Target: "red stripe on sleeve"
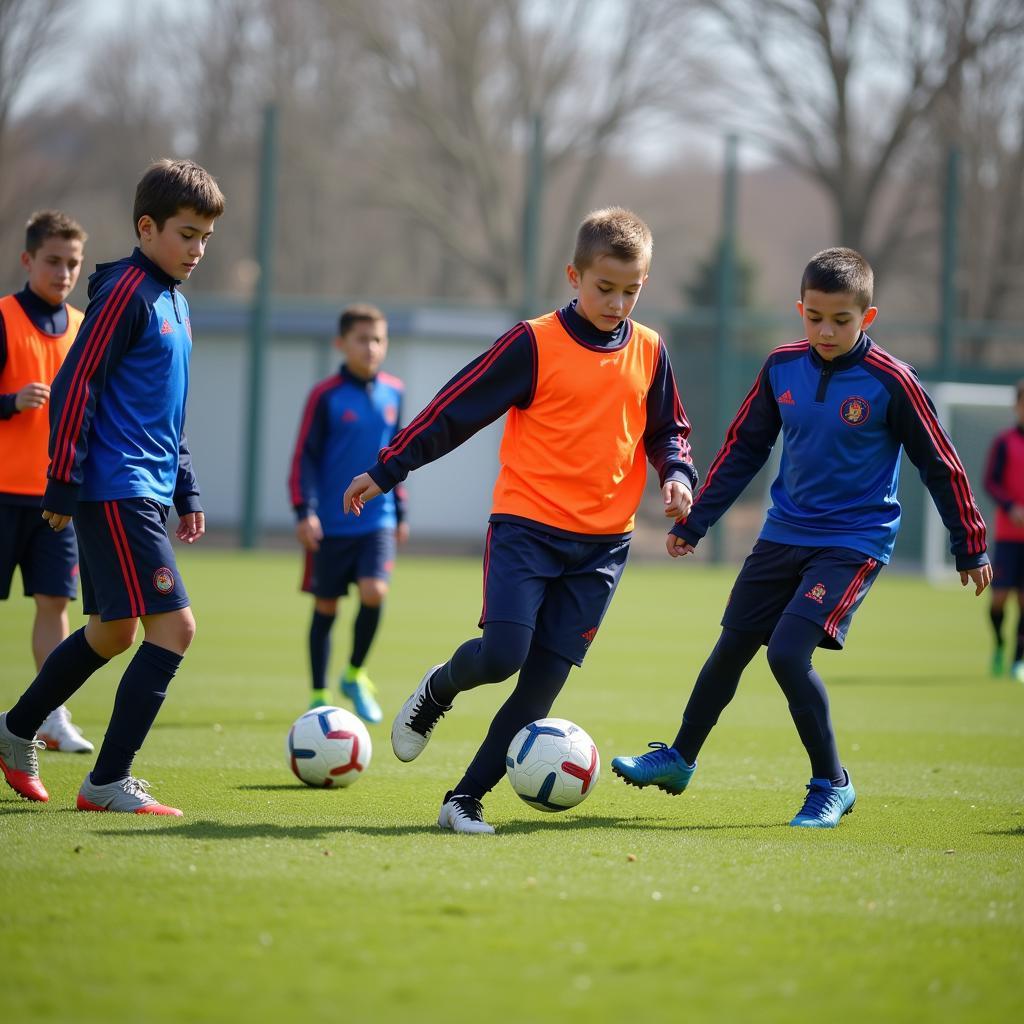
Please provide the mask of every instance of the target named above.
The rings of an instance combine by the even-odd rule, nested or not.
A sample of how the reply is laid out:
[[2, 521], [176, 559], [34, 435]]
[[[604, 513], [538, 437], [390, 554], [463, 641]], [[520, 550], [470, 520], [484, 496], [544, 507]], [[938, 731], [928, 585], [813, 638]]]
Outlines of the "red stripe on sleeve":
[[512, 342], [522, 335], [525, 325], [519, 324], [494, 344], [485, 357], [474, 369], [454, 382], [440, 393], [415, 417], [413, 421], [396, 436], [391, 445], [382, 452], [380, 462], [385, 463], [403, 451], [414, 439], [434, 422], [443, 410], [481, 377]]
[[115, 286], [100, 313], [77, 366], [68, 389], [68, 398], [64, 405], [58, 427], [54, 449], [52, 478], [68, 483], [74, 462], [75, 443], [83, 418], [88, 395], [88, 385], [96, 369], [131, 296], [145, 277], [145, 272], [133, 266], [125, 272]]
[[975, 554], [985, 549], [985, 524], [971, 494], [965, 471], [955, 451], [930, 408], [923, 390], [907, 369], [890, 355], [874, 347], [866, 356], [866, 361], [894, 377], [901, 385], [915, 409], [932, 442], [934, 448], [949, 470], [951, 486], [958, 507], [961, 523], [967, 533], [968, 553]]
[[335, 375], [314, 387], [307, 401], [293, 455], [291, 471], [289, 477], [289, 488], [293, 506], [302, 504], [304, 500], [301, 490], [301, 466], [302, 452], [311, 427], [314, 414], [320, 399], [324, 394], [339, 383], [340, 379], [339, 375]]

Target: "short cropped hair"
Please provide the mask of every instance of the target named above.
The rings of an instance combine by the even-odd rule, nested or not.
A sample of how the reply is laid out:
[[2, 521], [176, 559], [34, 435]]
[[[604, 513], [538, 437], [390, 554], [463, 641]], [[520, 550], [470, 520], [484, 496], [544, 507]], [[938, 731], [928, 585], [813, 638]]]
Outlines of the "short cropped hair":
[[653, 240], [651, 231], [645, 222], [633, 212], [620, 207], [610, 207], [592, 211], [581, 223], [577, 235], [573, 263], [577, 270], [581, 272], [593, 265], [600, 256], [607, 255], [625, 261], [642, 260], [649, 270], [653, 254]]
[[386, 323], [386, 318], [381, 310], [371, 304], [354, 304], [344, 309], [340, 315], [338, 323], [338, 330], [339, 336], [344, 336], [359, 322], [376, 322], [381, 321]]
[[70, 240], [78, 240], [84, 244], [88, 237], [82, 226], [66, 214], [57, 210], [45, 210], [32, 213], [26, 225], [25, 250], [33, 256], [49, 237], [58, 237]]
[[817, 253], [807, 265], [801, 278], [800, 295], [802, 300], [809, 289], [830, 294], [842, 292], [851, 294], [861, 309], [867, 310], [873, 303], [873, 271], [866, 258], [854, 249], [843, 247], [833, 247]]
[[224, 213], [225, 199], [215, 179], [203, 168], [191, 160], [172, 160], [164, 158], [148, 166], [136, 189], [133, 214], [136, 235], [140, 236], [138, 225], [142, 216], [149, 215], [160, 231], [168, 219], [174, 216], [182, 209], [190, 209], [203, 218], [218, 218]]

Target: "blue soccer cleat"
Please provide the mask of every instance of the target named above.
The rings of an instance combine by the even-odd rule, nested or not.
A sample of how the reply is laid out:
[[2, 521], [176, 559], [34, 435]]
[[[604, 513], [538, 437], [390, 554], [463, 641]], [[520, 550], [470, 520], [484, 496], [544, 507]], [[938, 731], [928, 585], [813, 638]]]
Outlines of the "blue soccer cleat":
[[661, 742], [651, 742], [649, 752], [635, 757], [615, 757], [611, 763], [612, 771], [628, 784], [641, 788], [652, 785], [671, 795], [679, 795], [685, 790], [696, 769], [696, 763], [690, 767], [675, 749]]
[[803, 806], [798, 814], [790, 821], [791, 826], [814, 828], [836, 828], [842, 817], [852, 811], [856, 798], [856, 794], [848, 773], [846, 771], [846, 785], [836, 786], [828, 779], [812, 778], [806, 788], [808, 792]]
[[383, 713], [376, 699], [376, 688], [365, 671], [361, 668], [356, 670], [349, 669], [341, 679], [341, 693], [352, 702], [357, 715], [366, 722], [373, 724], [381, 723], [383, 717]]

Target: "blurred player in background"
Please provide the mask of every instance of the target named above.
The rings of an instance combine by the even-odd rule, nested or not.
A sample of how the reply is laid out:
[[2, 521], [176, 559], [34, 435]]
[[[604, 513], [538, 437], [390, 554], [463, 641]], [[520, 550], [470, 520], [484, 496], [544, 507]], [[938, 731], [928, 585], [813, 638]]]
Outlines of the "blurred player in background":
[[[87, 235], [78, 223], [60, 211], [48, 210], [33, 214], [27, 225], [21, 261], [29, 279], [21, 292], [0, 298], [0, 601], [8, 598], [15, 568], [20, 568], [24, 594], [34, 598], [36, 608], [31, 637], [35, 667], [38, 672], [53, 649], [69, 635], [68, 605], [78, 592], [78, 552], [73, 529], [54, 533], [40, 515], [47, 480], [50, 386], [78, 332], [84, 314], [64, 301], [78, 283]], [[71, 721], [67, 708], [62, 703], [38, 726], [37, 737], [48, 749], [81, 754], [95, 749]]]
[[327, 679], [331, 635], [339, 600], [355, 582], [361, 604], [354, 620], [350, 658], [340, 682], [341, 693], [353, 703], [356, 713], [369, 723], [383, 720], [374, 685], [363, 667], [378, 629], [395, 557], [396, 544], [407, 540], [403, 488], [396, 488], [359, 518], [343, 514], [344, 486], [376, 458], [379, 451], [390, 444], [401, 425], [403, 382], [380, 370], [388, 349], [387, 323], [382, 311], [371, 305], [352, 305], [341, 313], [336, 344], [345, 361], [336, 374], [314, 386], [305, 404], [289, 476], [289, 494], [297, 518], [296, 535], [306, 554], [302, 589], [315, 597], [309, 635], [312, 694], [310, 708], [331, 703]]
[[1015, 408], [1016, 424], [997, 435], [991, 445], [986, 463], [985, 488], [997, 504], [995, 531], [996, 545], [990, 614], [995, 643], [991, 666], [992, 676], [1001, 676], [1005, 670], [1003, 627], [1006, 606], [1011, 593], [1016, 593], [1017, 613], [1017, 628], [1014, 653], [1010, 668], [1011, 675], [1016, 681], [1024, 683], [1024, 380], [1017, 382]]

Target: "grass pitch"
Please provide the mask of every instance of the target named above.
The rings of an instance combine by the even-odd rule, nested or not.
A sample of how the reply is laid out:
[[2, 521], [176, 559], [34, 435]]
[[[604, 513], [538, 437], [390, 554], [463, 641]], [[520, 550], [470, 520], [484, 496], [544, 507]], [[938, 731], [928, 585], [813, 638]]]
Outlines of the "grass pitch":
[[[833, 833], [789, 829], [809, 772], [783, 700], [760, 656], [706, 747], [690, 791], [678, 798], [626, 788], [608, 769], [609, 758], [673, 736], [693, 678], [717, 635], [717, 621], [735, 571], [678, 564], [632, 564], [583, 670], [573, 673], [554, 712], [586, 727], [600, 747], [604, 774], [594, 794], [578, 809], [556, 816], [535, 813], [502, 784], [485, 802], [495, 837], [456, 837], [435, 828], [439, 799], [469, 761], [501, 696], [495, 687], [464, 694], [417, 763], [402, 766], [389, 751], [389, 719], [428, 666], [474, 632], [481, 573], [476, 561], [402, 558], [370, 668], [380, 687], [387, 722], [371, 729], [375, 750], [368, 775], [348, 791], [316, 791], [300, 786], [286, 769], [283, 738], [306, 701], [305, 637], [310, 600], [297, 593], [298, 557], [199, 550], [182, 552], [182, 566], [199, 622], [198, 636], [136, 766], [158, 798], [186, 810], [184, 820], [78, 814], [70, 808], [91, 758], [45, 753], [40, 759], [52, 802], [42, 808], [0, 791], [0, 979], [4, 1020], [69, 1022], [380, 1021], [619, 1021], [642, 1019], [789, 1021], [823, 1011], [831, 1021], [995, 1021], [1021, 1016], [1024, 969], [1024, 686], [987, 678], [986, 599], [884, 573], [854, 624], [846, 653], [819, 653], [842, 750], [859, 793], [855, 812]], [[28, 638], [32, 603], [15, 597], [0, 608], [0, 706], [8, 707], [32, 675]], [[71, 702], [75, 719], [98, 745], [125, 657], [100, 672]], [[335, 628], [335, 669], [347, 655], [350, 607]]]

